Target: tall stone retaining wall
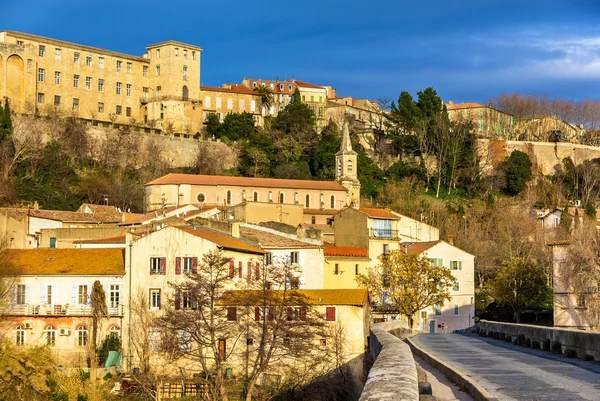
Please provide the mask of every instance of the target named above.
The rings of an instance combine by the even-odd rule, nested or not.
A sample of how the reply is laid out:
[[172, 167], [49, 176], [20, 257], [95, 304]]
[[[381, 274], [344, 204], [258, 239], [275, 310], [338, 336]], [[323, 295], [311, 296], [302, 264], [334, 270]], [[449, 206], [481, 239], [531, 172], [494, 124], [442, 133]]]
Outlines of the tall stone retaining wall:
[[587, 360], [592, 360], [600, 361], [600, 333], [580, 330], [566, 329], [520, 324], [493, 322], [482, 320], [479, 323], [479, 334], [485, 336], [497, 339], [511, 342], [515, 344], [542, 349], [556, 354], [561, 353], [567, 356], [574, 357], [578, 357]]
[[373, 325], [370, 331], [369, 344], [371, 355], [375, 361], [370, 371], [359, 401], [385, 401], [394, 400], [419, 401], [419, 393], [417, 371], [412, 353], [409, 346], [400, 339], [413, 333], [402, 321], [389, 321]]

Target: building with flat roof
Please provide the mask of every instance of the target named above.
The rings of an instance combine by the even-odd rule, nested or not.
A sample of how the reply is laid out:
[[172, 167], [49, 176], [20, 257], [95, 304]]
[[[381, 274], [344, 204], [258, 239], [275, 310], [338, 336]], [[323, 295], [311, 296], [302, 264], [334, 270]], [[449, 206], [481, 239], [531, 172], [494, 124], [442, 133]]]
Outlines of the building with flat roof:
[[2, 31], [0, 35], [0, 98], [8, 97], [16, 113], [51, 115], [56, 114], [121, 124], [148, 124], [168, 131], [193, 133], [201, 130], [203, 118], [200, 96], [200, 47], [172, 40], [149, 45], [141, 57], [15, 31]]

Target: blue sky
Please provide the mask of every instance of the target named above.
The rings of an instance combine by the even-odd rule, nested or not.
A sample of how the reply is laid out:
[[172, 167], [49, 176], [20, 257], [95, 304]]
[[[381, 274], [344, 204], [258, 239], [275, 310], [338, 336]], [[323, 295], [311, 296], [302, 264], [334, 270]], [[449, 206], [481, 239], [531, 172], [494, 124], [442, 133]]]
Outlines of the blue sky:
[[262, 78], [294, 78], [321, 85], [331, 85], [338, 89], [338, 95], [350, 95], [359, 98], [397, 97], [403, 89], [413, 93], [432, 85], [444, 100], [483, 102], [504, 92], [534, 93], [577, 100], [600, 97], [600, 0], [491, 0], [353, 1], [323, 0], [285, 1], [258, 0], [252, 1], [230, 0], [146, 1], [142, 2], [105, 0], [101, 2], [60, 0], [3, 0], [0, 5], [0, 30], [11, 29], [137, 55], [142, 54], [147, 44], [173, 39], [203, 47], [201, 84], [216, 86], [226, 82], [240, 82], [243, 77]]

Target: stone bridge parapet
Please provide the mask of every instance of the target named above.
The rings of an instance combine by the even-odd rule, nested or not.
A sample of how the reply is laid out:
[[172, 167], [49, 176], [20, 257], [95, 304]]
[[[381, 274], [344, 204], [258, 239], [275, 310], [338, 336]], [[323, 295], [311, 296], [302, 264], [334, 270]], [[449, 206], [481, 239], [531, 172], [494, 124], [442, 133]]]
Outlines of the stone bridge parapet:
[[372, 356], [375, 361], [370, 371], [359, 401], [385, 401], [394, 400], [419, 401], [419, 386], [415, 362], [410, 347], [401, 339], [414, 334], [403, 321], [390, 321], [376, 324], [371, 327], [369, 339], [369, 348]]
[[478, 327], [475, 331], [481, 335], [536, 349], [542, 349], [557, 354], [561, 353], [569, 357], [577, 357], [586, 360], [593, 360], [600, 361], [600, 333], [596, 332], [579, 330], [548, 327], [523, 324], [496, 322], [481, 320]]

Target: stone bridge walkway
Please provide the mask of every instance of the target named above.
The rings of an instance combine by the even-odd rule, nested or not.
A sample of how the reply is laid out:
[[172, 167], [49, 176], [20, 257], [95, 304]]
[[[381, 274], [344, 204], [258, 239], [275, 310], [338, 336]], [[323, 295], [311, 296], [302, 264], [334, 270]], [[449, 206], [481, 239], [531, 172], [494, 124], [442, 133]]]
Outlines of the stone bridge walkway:
[[540, 350], [534, 350], [491, 339], [459, 334], [421, 334], [410, 339], [420, 348], [458, 369], [482, 386], [500, 401], [557, 401], [600, 400], [600, 364], [596, 362], [587, 362], [558, 355], [554, 355]]

